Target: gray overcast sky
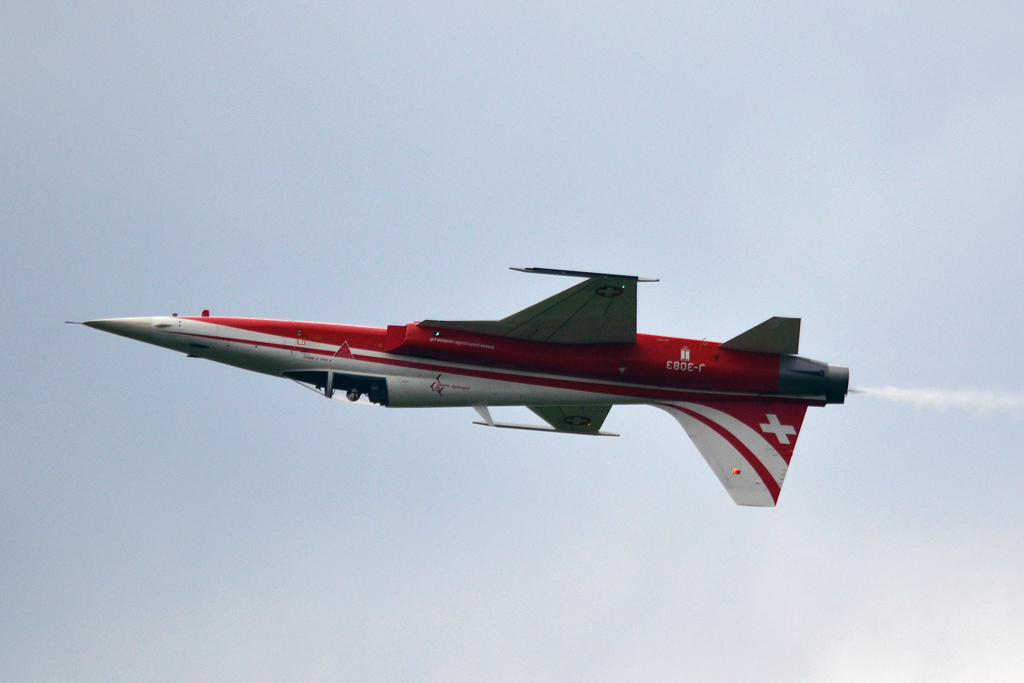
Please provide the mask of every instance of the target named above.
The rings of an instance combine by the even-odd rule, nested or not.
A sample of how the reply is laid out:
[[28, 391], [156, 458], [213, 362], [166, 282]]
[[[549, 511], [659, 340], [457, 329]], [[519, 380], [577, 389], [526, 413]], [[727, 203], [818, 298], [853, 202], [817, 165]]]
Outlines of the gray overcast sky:
[[323, 400], [292, 385], [70, 325], [62, 320], [178, 312], [289, 318], [383, 325], [435, 317], [503, 317], [571, 283], [507, 271], [507, 266], [542, 266], [633, 273], [662, 278], [640, 290], [640, 330], [722, 341], [774, 314], [803, 317], [803, 354], [850, 367], [854, 385], [1024, 390], [1024, 5], [1017, 3], [724, 3], [686, 7], [679, 3], [219, 4], [197, 8], [142, 2], [75, 5], [35, 2], [0, 7], [0, 680], [9, 681], [581, 681], [1018, 681], [1024, 678], [1024, 491], [1021, 416], [926, 410], [865, 397], [809, 412], [778, 509], [737, 509], [675, 421], [654, 408], [615, 407], [605, 425], [622, 439], [588, 439], [479, 429], [472, 412], [366, 409]]

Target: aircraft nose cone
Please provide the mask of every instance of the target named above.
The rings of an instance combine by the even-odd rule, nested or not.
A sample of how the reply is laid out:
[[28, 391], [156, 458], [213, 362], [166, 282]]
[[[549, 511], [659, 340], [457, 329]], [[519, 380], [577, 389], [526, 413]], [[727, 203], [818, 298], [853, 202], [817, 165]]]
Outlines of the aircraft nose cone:
[[121, 318], [86, 321], [82, 324], [99, 330], [142, 341], [149, 341], [151, 333], [151, 317], [138, 317], [136, 318]]

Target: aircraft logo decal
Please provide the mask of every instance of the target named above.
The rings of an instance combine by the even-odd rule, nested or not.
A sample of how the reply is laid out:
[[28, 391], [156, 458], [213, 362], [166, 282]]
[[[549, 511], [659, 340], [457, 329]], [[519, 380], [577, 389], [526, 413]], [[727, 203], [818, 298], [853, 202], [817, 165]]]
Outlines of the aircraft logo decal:
[[439, 397], [442, 396], [445, 389], [449, 389], [466, 391], [470, 390], [470, 387], [466, 386], [453, 385], [441, 382], [441, 374], [438, 374], [434, 382], [430, 386], [431, 391], [436, 392]]

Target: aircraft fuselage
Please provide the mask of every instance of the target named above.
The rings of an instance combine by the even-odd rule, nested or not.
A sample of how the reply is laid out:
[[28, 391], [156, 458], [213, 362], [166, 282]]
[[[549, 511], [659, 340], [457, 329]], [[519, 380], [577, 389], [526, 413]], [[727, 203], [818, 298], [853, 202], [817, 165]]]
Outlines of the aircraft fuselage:
[[842, 402], [846, 392], [845, 369], [794, 356], [784, 356], [723, 349], [716, 342], [639, 334], [635, 344], [551, 344], [412, 325], [378, 328], [308, 322], [238, 318], [170, 316], [98, 320], [85, 323], [92, 327], [198, 357], [265, 374], [289, 378], [327, 391], [356, 389], [374, 402], [391, 407], [416, 407], [591, 404], [597, 405], [760, 397], [812, 405]]
[[[296, 381], [331, 398], [343, 396], [391, 407], [474, 407], [484, 426], [598, 436], [618, 436], [600, 429], [615, 404], [650, 404], [667, 412], [678, 421], [736, 504], [769, 508], [776, 505], [808, 407], [844, 402], [849, 382], [848, 369], [798, 356], [801, 319], [775, 316], [723, 343], [636, 333], [637, 284], [656, 280], [635, 276], [539, 268], [513, 268], [526, 273], [583, 278], [580, 283], [499, 320], [430, 320], [381, 328], [305, 322], [202, 316], [127, 318], [88, 321], [85, 325], [198, 357]], [[490, 406], [525, 406], [544, 421], [544, 425], [498, 422], [491, 417]]]

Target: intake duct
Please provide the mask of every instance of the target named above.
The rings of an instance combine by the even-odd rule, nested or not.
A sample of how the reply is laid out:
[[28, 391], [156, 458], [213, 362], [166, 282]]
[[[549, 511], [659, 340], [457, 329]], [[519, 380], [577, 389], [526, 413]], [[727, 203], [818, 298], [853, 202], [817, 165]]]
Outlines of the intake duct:
[[793, 355], [779, 355], [779, 377], [777, 390], [779, 394], [812, 397], [823, 397], [826, 403], [843, 404], [848, 390], [849, 380], [849, 369], [841, 366], [833, 366], [823, 362]]

